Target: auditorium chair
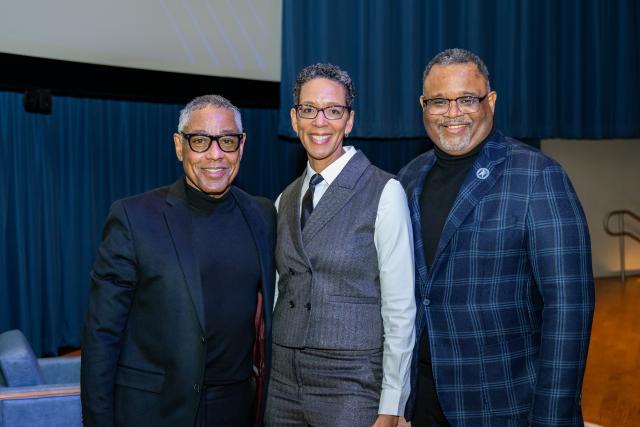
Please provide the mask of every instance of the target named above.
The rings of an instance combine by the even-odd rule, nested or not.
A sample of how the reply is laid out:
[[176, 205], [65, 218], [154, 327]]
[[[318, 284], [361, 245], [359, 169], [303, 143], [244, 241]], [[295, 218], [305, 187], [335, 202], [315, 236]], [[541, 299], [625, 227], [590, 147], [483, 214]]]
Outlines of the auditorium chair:
[[11, 330], [0, 334], [0, 427], [69, 427], [82, 426], [80, 396], [80, 357], [64, 357], [36, 358], [25, 336], [18, 330]]

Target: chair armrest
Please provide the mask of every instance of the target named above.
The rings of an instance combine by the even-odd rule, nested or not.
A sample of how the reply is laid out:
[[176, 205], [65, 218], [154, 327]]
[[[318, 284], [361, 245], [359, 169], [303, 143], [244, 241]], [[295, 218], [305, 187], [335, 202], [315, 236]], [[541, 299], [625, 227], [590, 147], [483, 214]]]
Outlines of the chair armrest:
[[74, 357], [55, 357], [38, 359], [38, 364], [44, 380], [46, 384], [55, 384], [80, 383], [80, 356]]
[[82, 420], [79, 384], [64, 384], [66, 385], [52, 386], [0, 387], [0, 427], [82, 427]]
[[79, 384], [61, 384], [55, 386], [41, 385], [35, 386], [13, 387], [0, 387], [0, 400], [17, 399], [40, 398], [46, 397], [80, 395], [80, 389]]

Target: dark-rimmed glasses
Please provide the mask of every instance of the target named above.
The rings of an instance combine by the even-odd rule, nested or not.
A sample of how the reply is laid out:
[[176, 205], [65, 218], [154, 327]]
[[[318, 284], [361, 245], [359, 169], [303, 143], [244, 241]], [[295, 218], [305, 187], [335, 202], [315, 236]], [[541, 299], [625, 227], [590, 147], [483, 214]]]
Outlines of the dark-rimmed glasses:
[[455, 102], [461, 113], [468, 114], [478, 112], [480, 104], [489, 94], [488, 92], [485, 96], [462, 96], [454, 99], [440, 98], [423, 98], [422, 103], [424, 108], [429, 114], [436, 115], [443, 115], [449, 112], [451, 105], [451, 101]]
[[200, 153], [208, 151], [213, 141], [215, 141], [222, 152], [234, 152], [238, 150], [244, 139], [244, 133], [223, 134], [219, 135], [212, 135], [201, 133], [189, 133], [179, 132], [181, 136], [187, 140], [192, 151]]
[[346, 111], [350, 111], [352, 109], [350, 107], [341, 105], [334, 105], [321, 108], [306, 104], [299, 104], [294, 106], [297, 112], [298, 117], [306, 119], [315, 119], [320, 111], [322, 112], [325, 118], [329, 120], [336, 120], [341, 119]]

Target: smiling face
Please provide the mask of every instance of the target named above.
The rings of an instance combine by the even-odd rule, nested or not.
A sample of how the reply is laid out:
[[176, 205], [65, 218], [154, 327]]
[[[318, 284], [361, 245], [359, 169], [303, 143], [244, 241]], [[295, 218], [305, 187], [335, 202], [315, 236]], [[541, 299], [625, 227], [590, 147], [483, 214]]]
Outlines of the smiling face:
[[[428, 135], [432, 142], [442, 150], [453, 155], [461, 155], [470, 151], [484, 140], [490, 132], [493, 124], [493, 115], [497, 94], [492, 91], [480, 104], [477, 112], [464, 114], [460, 111], [457, 104], [451, 101], [449, 111], [441, 115], [428, 114], [423, 107], [423, 122]], [[424, 99], [439, 98], [454, 99], [464, 96], [474, 96], [481, 97], [487, 94], [487, 83], [474, 63], [462, 63], [464, 64], [441, 65], [434, 65], [424, 81], [423, 94], [420, 98], [421, 107]]]
[[[238, 150], [234, 152], [223, 152], [214, 140], [206, 152], [199, 153], [191, 150], [187, 141], [179, 133], [173, 135], [177, 158], [183, 163], [187, 184], [215, 198], [223, 196], [229, 189], [238, 172], [244, 146], [244, 140]], [[211, 135], [217, 135], [242, 132], [237, 126], [233, 112], [227, 109], [208, 106], [191, 113], [189, 120], [184, 127], [183, 132], [188, 133], [203, 133]]]
[[[296, 109], [292, 108], [290, 112], [292, 125], [304, 147], [311, 167], [317, 172], [321, 172], [344, 153], [342, 146], [344, 135], [350, 133], [353, 127], [355, 113], [351, 111], [346, 111], [341, 119], [328, 120], [321, 111], [314, 119], [306, 119], [298, 117]], [[299, 104], [309, 105], [319, 108], [337, 105], [346, 106], [346, 91], [343, 85], [335, 81], [322, 78], [315, 78], [305, 83], [300, 89]]]

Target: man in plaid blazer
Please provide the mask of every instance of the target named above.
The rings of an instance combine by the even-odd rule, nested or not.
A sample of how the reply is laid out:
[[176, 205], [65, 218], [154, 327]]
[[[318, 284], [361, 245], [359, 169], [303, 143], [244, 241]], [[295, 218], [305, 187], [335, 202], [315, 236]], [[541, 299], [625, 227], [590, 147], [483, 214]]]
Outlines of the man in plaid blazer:
[[412, 374], [412, 392], [405, 415], [415, 426], [582, 426], [581, 391], [594, 307], [594, 295], [589, 236], [585, 216], [567, 175], [557, 163], [536, 150], [501, 134], [492, 124], [497, 93], [491, 91], [486, 66], [475, 54], [461, 49], [449, 49], [437, 55], [425, 69], [421, 102], [425, 130], [436, 147], [413, 160], [398, 175], [405, 188], [412, 218], [416, 267], [415, 288], [417, 302], [416, 335]]

